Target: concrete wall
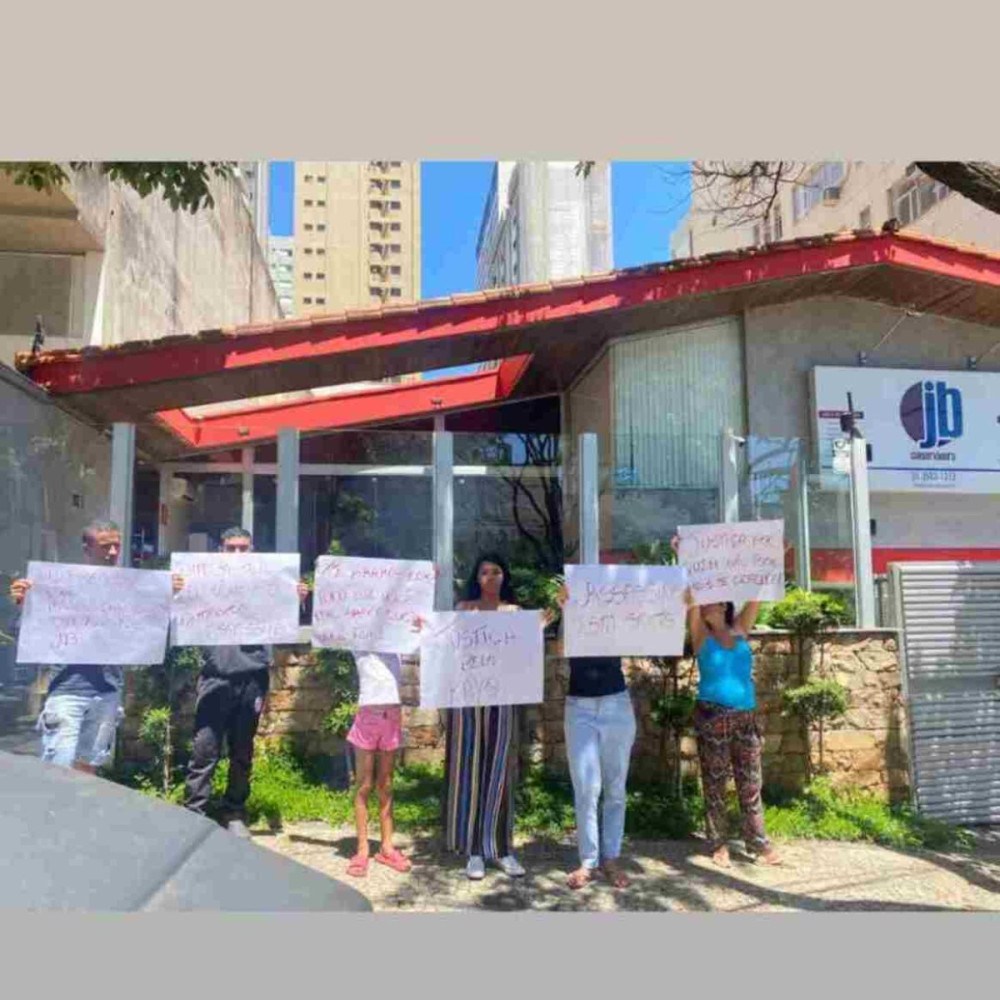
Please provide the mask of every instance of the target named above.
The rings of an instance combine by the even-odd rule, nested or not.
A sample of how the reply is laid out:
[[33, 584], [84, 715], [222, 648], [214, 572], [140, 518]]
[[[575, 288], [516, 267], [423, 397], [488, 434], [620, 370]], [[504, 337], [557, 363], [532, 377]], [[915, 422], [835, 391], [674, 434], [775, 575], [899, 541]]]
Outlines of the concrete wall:
[[46, 334], [45, 349], [69, 348], [82, 345], [81, 337], [70, 335], [74, 267], [74, 256], [0, 252], [0, 362], [12, 366], [15, 352], [29, 350], [34, 336], [36, 317], [41, 315]]
[[93, 173], [80, 173], [72, 179], [71, 194], [85, 226], [104, 246], [97, 280], [87, 312], [87, 339], [93, 343], [114, 344], [131, 340], [197, 332], [202, 329], [272, 319], [280, 315], [266, 259], [237, 179], [214, 179], [211, 184], [215, 207], [197, 212], [174, 211], [157, 193], [141, 198], [135, 191]]
[[[0, 412], [4, 417], [0, 429], [0, 584], [4, 597], [0, 602], [0, 630], [6, 630], [14, 610], [5, 597], [11, 575], [22, 575], [30, 559], [76, 562], [81, 558], [81, 531], [92, 518], [108, 516], [108, 484], [110, 472], [110, 439], [66, 414], [47, 399], [43, 392], [18, 374], [0, 364]], [[0, 684], [10, 683], [14, 668], [14, 647], [0, 645]]]

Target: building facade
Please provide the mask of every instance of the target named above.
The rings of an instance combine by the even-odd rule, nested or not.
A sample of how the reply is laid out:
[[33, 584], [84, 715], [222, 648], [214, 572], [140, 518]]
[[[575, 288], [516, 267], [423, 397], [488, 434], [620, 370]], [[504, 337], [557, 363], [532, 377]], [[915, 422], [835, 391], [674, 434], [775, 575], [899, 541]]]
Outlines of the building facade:
[[239, 163], [239, 172], [244, 185], [247, 205], [253, 219], [254, 228], [262, 248], [267, 248], [269, 232], [269, 165], [267, 161], [252, 161]]
[[888, 219], [897, 219], [900, 225], [926, 235], [990, 249], [1000, 249], [1000, 217], [966, 199], [920, 172], [913, 164], [830, 161], [797, 165], [778, 189], [776, 200], [767, 217], [732, 227], [718, 205], [727, 203], [727, 190], [723, 181], [707, 186], [696, 179], [693, 184], [691, 208], [672, 233], [671, 248], [673, 259], [699, 256], [765, 244], [847, 230], [879, 230]]
[[586, 177], [577, 173], [575, 162], [520, 162], [503, 161], [496, 164], [477, 239], [477, 281], [480, 288], [539, 283], [611, 270], [613, 266], [611, 193], [611, 171], [609, 162], [597, 162]]
[[269, 268], [282, 317], [292, 315], [294, 309], [295, 289], [294, 250], [295, 241], [293, 237], [270, 236], [268, 240], [268, 250]]
[[347, 310], [412, 303], [421, 297], [421, 243], [420, 164], [397, 161], [339, 162], [297, 161], [295, 166], [294, 223], [295, 315], [314, 315]]
[[91, 171], [75, 172], [61, 190], [51, 193], [37, 192], [0, 175], [0, 362], [12, 365], [15, 352], [30, 350], [40, 325], [46, 349], [76, 349], [188, 333], [193, 330], [272, 319], [280, 314], [264, 251], [247, 204], [245, 187], [238, 177], [210, 179], [214, 207], [194, 213], [173, 210], [157, 193], [141, 198], [134, 190]]

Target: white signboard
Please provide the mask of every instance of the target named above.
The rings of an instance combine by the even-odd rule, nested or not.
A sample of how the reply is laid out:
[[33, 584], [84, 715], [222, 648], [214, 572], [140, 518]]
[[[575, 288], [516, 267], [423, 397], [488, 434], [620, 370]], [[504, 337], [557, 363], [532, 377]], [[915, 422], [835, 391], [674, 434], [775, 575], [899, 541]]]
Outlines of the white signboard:
[[171, 571], [183, 576], [186, 584], [173, 601], [173, 644], [199, 646], [273, 644], [291, 644], [297, 642], [299, 631], [299, 606], [298, 587], [300, 557], [298, 553], [173, 553], [171, 559]]
[[847, 411], [847, 392], [851, 393], [858, 426], [872, 449], [868, 486], [873, 491], [928, 491], [962, 493], [1000, 493], [1000, 373], [903, 369], [818, 367], [813, 369], [813, 405], [821, 470], [833, 469], [834, 440], [843, 436], [838, 417]]
[[679, 561], [687, 570], [689, 584], [695, 601], [698, 605], [728, 601], [738, 605], [751, 600], [776, 601], [784, 597], [784, 545], [782, 520], [761, 521], [679, 526]]
[[317, 559], [312, 624], [312, 646], [404, 654], [416, 652], [421, 639], [412, 627], [416, 618], [429, 616], [434, 606], [435, 571], [433, 562], [326, 556]]
[[543, 702], [543, 624], [540, 611], [487, 612], [471, 611], [436, 613], [430, 616], [421, 634], [420, 655], [420, 707], [425, 708], [454, 708], [491, 705], [535, 704]]
[[565, 570], [569, 600], [563, 611], [565, 655], [571, 657], [606, 656], [669, 656], [683, 654], [685, 627], [685, 608], [683, 596], [686, 585], [686, 572], [679, 566], [592, 565], [566, 565]]
[[32, 585], [25, 599], [18, 640], [17, 663], [50, 665], [89, 664], [133, 666], [159, 664], [165, 655], [172, 597], [170, 574], [162, 571], [38, 562], [30, 562], [26, 573]]

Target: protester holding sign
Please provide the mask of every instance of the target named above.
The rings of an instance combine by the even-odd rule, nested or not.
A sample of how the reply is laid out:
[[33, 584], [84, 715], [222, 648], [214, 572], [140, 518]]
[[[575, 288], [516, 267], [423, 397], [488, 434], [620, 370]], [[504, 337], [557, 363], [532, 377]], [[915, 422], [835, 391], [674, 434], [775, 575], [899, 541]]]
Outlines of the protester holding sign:
[[[446, 848], [468, 857], [466, 875], [475, 881], [484, 877], [486, 860], [494, 860], [509, 877], [522, 877], [526, 871], [513, 854], [514, 791], [517, 760], [516, 717], [513, 705], [487, 705], [446, 710], [446, 791], [444, 805]], [[507, 565], [500, 556], [482, 553], [476, 561], [467, 585], [466, 599], [457, 605], [457, 611], [513, 612], [521, 610], [515, 602]], [[543, 629], [552, 616], [547, 612], [539, 618]]]
[[356, 853], [349, 863], [346, 874], [363, 878], [367, 873], [369, 858], [368, 827], [368, 801], [374, 785], [378, 792], [381, 847], [374, 860], [403, 874], [411, 869], [411, 862], [393, 845], [392, 780], [397, 750], [402, 745], [402, 715], [400, 701], [401, 657], [394, 653], [354, 652], [359, 681], [358, 710], [346, 740], [354, 747], [357, 779], [354, 804], [358, 844]]
[[[568, 761], [574, 796], [580, 866], [568, 876], [567, 883], [571, 889], [580, 889], [594, 878], [600, 866], [614, 888], [625, 888], [629, 881], [618, 862], [624, 833], [626, 804], [626, 785], [632, 747], [636, 736], [636, 719], [619, 657], [613, 656], [569, 657], [570, 677], [565, 706], [564, 724]], [[564, 610], [569, 602], [569, 589], [563, 586], [557, 601]], [[598, 823], [598, 804], [603, 793], [602, 822]]]
[[[186, 781], [184, 805], [193, 812], [204, 814], [210, 800], [213, 776], [220, 759], [223, 738], [228, 744], [230, 766], [224, 806], [228, 829], [239, 837], [250, 837], [245, 824], [244, 807], [249, 794], [254, 742], [260, 717], [269, 687], [269, 670], [273, 662], [272, 647], [263, 645], [203, 646], [204, 664], [198, 683], [193, 748]], [[222, 534], [220, 552], [234, 556], [252, 552], [252, 535], [244, 529], [232, 526]], [[300, 581], [298, 585], [299, 601], [304, 602], [309, 594], [307, 585]], [[180, 577], [177, 589], [182, 590], [185, 580]]]
[[[61, 666], [50, 680], [47, 695], [36, 727], [42, 733], [42, 760], [92, 774], [111, 758], [115, 734], [123, 714], [122, 703], [123, 681], [122, 667], [96, 664], [73, 664]], [[87, 526], [82, 535], [84, 563], [95, 567], [117, 567], [122, 542], [120, 529], [112, 521], [95, 521]], [[33, 583], [30, 578], [17, 578], [11, 584], [10, 597], [20, 610]]]
[[[726, 789], [730, 767], [733, 772], [742, 820], [742, 832], [747, 851], [766, 863], [777, 864], [781, 861], [765, 833], [762, 798], [762, 735], [756, 714], [756, 698], [753, 677], [753, 655], [747, 638], [757, 619], [759, 601], [748, 601], [738, 615], [731, 600], [697, 604], [694, 595], [687, 592], [688, 620], [692, 645], [699, 666], [699, 682], [694, 719], [706, 815], [707, 837], [714, 862], [728, 868]], [[679, 539], [673, 538], [674, 551], [678, 551]]]

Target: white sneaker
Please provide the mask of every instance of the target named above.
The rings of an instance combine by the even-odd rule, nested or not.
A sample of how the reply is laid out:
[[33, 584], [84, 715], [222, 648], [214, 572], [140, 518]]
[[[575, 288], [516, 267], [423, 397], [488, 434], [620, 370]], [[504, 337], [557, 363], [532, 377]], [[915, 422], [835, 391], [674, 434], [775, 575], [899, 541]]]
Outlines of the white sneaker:
[[521, 865], [513, 855], [509, 855], [499, 859], [496, 864], [510, 877], [516, 878], [525, 876], [526, 872], [525, 868]]
[[470, 856], [467, 864], [466, 871], [467, 877], [471, 880], [482, 880], [485, 876], [485, 863], [482, 856]]

